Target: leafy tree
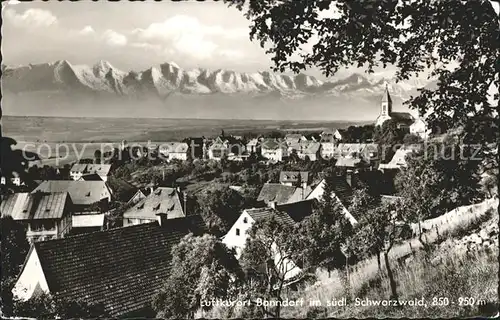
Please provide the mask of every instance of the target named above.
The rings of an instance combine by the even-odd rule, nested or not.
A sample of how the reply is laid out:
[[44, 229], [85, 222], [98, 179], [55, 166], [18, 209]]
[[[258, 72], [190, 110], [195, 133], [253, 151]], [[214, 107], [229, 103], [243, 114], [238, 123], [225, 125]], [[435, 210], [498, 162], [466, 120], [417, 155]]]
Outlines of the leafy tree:
[[23, 264], [29, 248], [29, 244], [26, 238], [26, 231], [24, 226], [16, 221], [10, 216], [5, 216], [0, 219], [1, 240], [0, 246], [1, 248], [1, 283], [1, 311], [5, 314], [10, 315], [12, 311], [12, 299], [13, 299], [11, 291], [15, 283], [16, 278]]
[[104, 318], [109, 317], [105, 309], [103, 304], [97, 303], [89, 303], [82, 300], [72, 301], [45, 293], [33, 296], [32, 298], [26, 301], [15, 301], [15, 313], [24, 317], [31, 317], [39, 319], [48, 319], [61, 318], [65, 319], [76, 318]]
[[94, 159], [96, 164], [100, 164], [101, 162], [102, 154], [101, 156], [101, 151], [98, 149], [96, 149], [94, 153]]
[[[498, 40], [499, 36], [498, 17], [490, 1], [483, 0], [471, 1], [416, 1], [378, 0], [356, 1], [343, 0], [293, 1], [265, 1], [225, 0], [244, 12], [251, 23], [250, 38], [259, 41], [261, 46], [272, 56], [275, 71], [283, 72], [288, 69], [298, 72], [312, 66], [319, 68], [326, 76], [334, 75], [340, 68], [351, 66], [365, 67], [368, 72], [373, 72], [375, 67], [393, 65], [397, 68], [396, 76], [399, 81], [430, 71], [429, 77], [437, 78], [437, 86], [422, 89], [419, 95], [410, 99], [409, 106], [424, 115], [431, 111], [426, 120], [431, 127], [440, 126], [455, 128], [471, 123], [471, 128], [477, 128], [481, 120], [487, 118], [490, 125], [499, 121], [493, 106], [498, 103], [498, 92], [494, 97], [497, 102], [488, 101], [488, 91], [492, 85], [500, 88], [500, 79], [498, 69]], [[312, 50], [306, 50], [304, 44], [311, 44]]]
[[300, 253], [301, 259], [307, 267], [313, 269], [320, 266], [326, 267], [328, 270], [337, 269], [344, 267], [346, 263], [346, 258], [342, 252], [342, 248], [346, 243], [346, 239], [351, 235], [352, 229], [351, 223], [346, 219], [342, 206], [337, 199], [333, 197], [334, 192], [332, 180], [336, 178], [332, 175], [327, 177], [323, 195], [318, 205], [314, 210], [313, 214], [305, 218], [299, 225], [298, 237], [295, 238], [297, 251]]
[[[396, 177], [395, 183], [399, 194], [405, 200], [402, 204], [406, 211], [406, 219], [411, 222], [420, 223], [424, 219], [443, 214], [459, 206], [470, 204], [482, 197], [480, 193], [478, 169], [481, 163], [480, 159], [474, 159], [475, 148], [461, 144], [456, 141], [446, 141], [442, 143], [438, 142], [427, 145], [425, 149], [406, 155], [407, 166]], [[419, 239], [422, 243], [422, 233], [420, 229]]]
[[[396, 222], [401, 219], [402, 211], [400, 203], [384, 203], [378, 206], [370, 208], [364, 211], [360, 218], [359, 224], [356, 227], [356, 231], [352, 239], [351, 246], [357, 248], [362, 253], [367, 256], [375, 253], [379, 257], [379, 252], [383, 252], [385, 265], [390, 284], [391, 292], [391, 299], [397, 299], [398, 295], [397, 290], [397, 286], [392, 269], [390, 265], [389, 257], [389, 253], [395, 243], [398, 240], [399, 230]], [[380, 269], [380, 261], [379, 266]]]
[[381, 126], [376, 126], [373, 137], [375, 142], [378, 144], [378, 154], [382, 163], [386, 163], [390, 161], [395, 153], [396, 149], [403, 143], [404, 131], [398, 128], [397, 121], [390, 119], [384, 122]]
[[241, 268], [233, 253], [219, 240], [214, 236], [208, 234], [198, 238], [190, 234], [182, 239], [180, 243], [172, 249], [172, 271], [161, 290], [154, 299], [153, 306], [160, 318], [180, 318], [193, 317], [195, 311], [199, 309], [201, 301], [219, 298], [224, 299], [232, 297], [235, 293], [232, 287], [236, 287], [242, 276]]
[[199, 195], [197, 201], [200, 212], [205, 222], [208, 226], [211, 232], [217, 235], [222, 235], [226, 233], [238, 217], [245, 203], [245, 202], [241, 195], [227, 186], [217, 187], [214, 189], [207, 190]]
[[297, 180], [295, 184], [295, 187], [300, 187], [298, 188], [302, 187], [302, 176], [300, 171], [299, 170]]
[[[297, 266], [294, 265], [295, 251], [290, 235], [293, 231], [293, 227], [278, 219], [274, 215], [255, 222], [248, 232], [248, 236], [246, 244], [241, 256], [240, 260], [245, 276], [245, 283], [242, 289], [243, 296], [254, 304], [258, 298], [265, 301], [283, 301], [283, 291], [284, 285], [290, 274], [296, 270]], [[279, 318], [281, 310], [279, 302], [276, 307], [269, 307], [262, 305], [261, 310], [264, 315]]]
[[417, 135], [409, 133], [405, 135], [403, 139], [403, 143], [406, 145], [410, 145], [419, 144], [423, 142], [421, 137]]

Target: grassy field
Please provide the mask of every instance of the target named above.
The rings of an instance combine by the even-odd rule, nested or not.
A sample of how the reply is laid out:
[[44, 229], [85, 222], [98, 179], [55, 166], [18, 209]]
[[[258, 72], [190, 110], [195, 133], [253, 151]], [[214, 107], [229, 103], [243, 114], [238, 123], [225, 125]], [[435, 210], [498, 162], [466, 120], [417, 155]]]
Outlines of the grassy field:
[[248, 132], [264, 133], [275, 130], [289, 131], [294, 130], [318, 130], [342, 128], [361, 123], [357, 122], [327, 121], [284, 121], [262, 120], [233, 120], [199, 119], [120, 118], [67, 118], [45, 117], [22, 117], [4, 116], [2, 120], [3, 124], [3, 134], [22, 142], [118, 142], [122, 140], [133, 141], [146, 141], [150, 140], [163, 141], [173, 141], [192, 136], [212, 136], [220, 134], [223, 129], [225, 133], [238, 135]]
[[[491, 199], [476, 205], [461, 207], [440, 218], [449, 224], [440, 224], [441, 233], [432, 231], [427, 234], [427, 242], [435, 246], [434, 258], [438, 255], [442, 262], [438, 264], [429, 263], [432, 258], [427, 257], [419, 250], [421, 245], [415, 238], [393, 247], [390, 254], [392, 265], [401, 299], [421, 299], [423, 296], [429, 305], [433, 297], [445, 297], [457, 303], [446, 306], [429, 306], [425, 308], [408, 306], [395, 308], [376, 306], [325, 307], [329, 301], [338, 300], [348, 295], [340, 273], [334, 270], [330, 275], [324, 271], [319, 271], [315, 283], [291, 295], [295, 299], [297, 294], [306, 301], [321, 301], [322, 307], [311, 307], [304, 310], [293, 308], [285, 309], [284, 317], [333, 317], [337, 318], [364, 317], [461, 317], [490, 313], [493, 303], [497, 303], [498, 271], [498, 245], [491, 251], [478, 251], [470, 255], [463, 255], [457, 250], [449, 249], [438, 251], [438, 244], [447, 239], [464, 236], [486, 222], [498, 224], [498, 199]], [[390, 295], [389, 282], [382, 259], [382, 271], [378, 270], [377, 258], [373, 257], [358, 264], [350, 269], [349, 285], [351, 298], [367, 298], [376, 300], [389, 299]], [[464, 306], [458, 304], [458, 297], [472, 297], [478, 300], [484, 301], [484, 305]], [[397, 259], [411, 254], [413, 249], [416, 253], [404, 262]], [[424, 225], [435, 225], [436, 220], [424, 221]]]

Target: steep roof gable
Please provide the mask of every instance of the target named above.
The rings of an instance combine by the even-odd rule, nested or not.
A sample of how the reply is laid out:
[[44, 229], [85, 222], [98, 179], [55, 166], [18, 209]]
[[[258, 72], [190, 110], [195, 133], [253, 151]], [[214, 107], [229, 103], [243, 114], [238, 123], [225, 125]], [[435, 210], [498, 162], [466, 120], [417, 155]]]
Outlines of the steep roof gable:
[[24, 193], [11, 194], [8, 198], [2, 201], [1, 208], [1, 216], [12, 216], [14, 220], [33, 220], [56, 219], [60, 219], [64, 214], [67, 203], [71, 201], [69, 194], [65, 192], [47, 193], [37, 192], [32, 194]]
[[296, 187], [290, 186], [274, 183], [266, 183], [262, 188], [256, 201], [263, 201], [267, 203], [270, 202], [275, 202], [279, 204], [288, 202], [290, 198], [295, 194]]
[[166, 214], [168, 219], [184, 217], [185, 215], [179, 195], [175, 188], [159, 187], [145, 198], [141, 200], [136, 204], [124, 212], [123, 217], [126, 218], [135, 218], [156, 219], [158, 214]]
[[44, 181], [32, 192], [36, 192], [38, 191], [51, 193], [56, 192], [68, 192], [74, 204], [79, 205], [89, 205], [100, 201], [105, 198], [109, 197], [111, 194], [109, 189], [104, 181], [83, 181], [61, 180], [47, 180], [49, 181]]
[[149, 306], [155, 293], [158, 291], [169, 274], [171, 265], [171, 251], [173, 246], [180, 242], [183, 236], [196, 229], [192, 225], [190, 219], [176, 219], [169, 222], [167, 226], [160, 227], [157, 222], [96, 232], [54, 240], [39, 242], [34, 244], [51, 293], [56, 294], [69, 300], [81, 299], [87, 302], [102, 303], [112, 317], [123, 315]]

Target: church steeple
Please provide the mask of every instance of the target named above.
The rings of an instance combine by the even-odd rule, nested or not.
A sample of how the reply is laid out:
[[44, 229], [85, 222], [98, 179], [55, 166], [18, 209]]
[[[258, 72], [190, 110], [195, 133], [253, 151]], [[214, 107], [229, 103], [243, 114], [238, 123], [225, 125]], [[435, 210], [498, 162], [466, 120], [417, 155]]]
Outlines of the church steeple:
[[390, 116], [392, 112], [392, 100], [388, 89], [388, 85], [386, 82], [385, 91], [382, 98], [381, 107], [381, 115], [384, 116]]

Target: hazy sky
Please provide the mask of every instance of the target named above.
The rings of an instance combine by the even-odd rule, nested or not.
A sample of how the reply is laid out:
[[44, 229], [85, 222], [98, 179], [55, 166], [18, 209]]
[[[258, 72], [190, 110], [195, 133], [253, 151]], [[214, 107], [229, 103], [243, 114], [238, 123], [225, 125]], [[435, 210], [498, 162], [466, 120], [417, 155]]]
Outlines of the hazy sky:
[[[105, 1], [92, 2], [87, 0], [77, 2], [57, 1], [26, 3], [13, 0], [2, 3], [2, 45], [3, 63], [10, 65], [47, 62], [65, 59], [74, 64], [93, 64], [100, 60], [107, 60], [116, 67], [125, 70], [134, 70], [139, 71], [161, 63], [173, 61], [185, 69], [197, 67], [213, 69], [224, 68], [239, 71], [253, 71], [268, 70], [271, 65], [271, 59], [257, 43], [249, 41], [249, 23], [237, 9], [228, 7], [221, 2], [208, 1], [204, 2], [190, 1], [175, 2], [169, 1], [155, 2], [151, 1], [139, 2], [122, 1], [117, 3]], [[359, 69], [343, 70], [338, 76], [344, 76]], [[317, 71], [309, 69], [308, 74], [319, 76]], [[380, 75], [389, 75], [393, 70], [384, 70]], [[494, 8], [498, 11], [498, 5]]]
[[[268, 70], [271, 65], [271, 59], [257, 43], [249, 41], [249, 23], [237, 9], [228, 7], [222, 3], [209, 1], [205, 2], [188, 1], [184, 2], [163, 1], [131, 2], [125, 1], [114, 3], [105, 1], [93, 2], [87, 0], [78, 2], [60, 2], [56, 1], [29, 3], [20, 3], [13, 1], [2, 3], [3, 32], [2, 51], [5, 65], [15, 65], [48, 62], [65, 59], [74, 64], [93, 64], [100, 60], [107, 60], [116, 67], [125, 70], [134, 70], [139, 71], [164, 62], [174, 62], [186, 69], [197, 67], [213, 69], [223, 68], [241, 71], [253, 71]], [[317, 71], [309, 69], [308, 74], [319, 76]]]

